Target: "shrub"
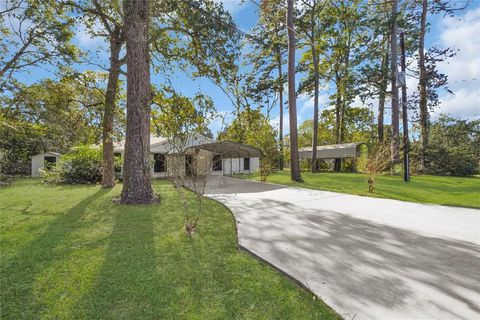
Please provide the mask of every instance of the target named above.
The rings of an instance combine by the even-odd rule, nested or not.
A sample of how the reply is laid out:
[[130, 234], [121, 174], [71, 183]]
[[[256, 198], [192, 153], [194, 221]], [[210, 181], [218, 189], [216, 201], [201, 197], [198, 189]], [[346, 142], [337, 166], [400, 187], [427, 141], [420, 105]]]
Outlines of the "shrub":
[[69, 184], [82, 184], [97, 183], [101, 181], [102, 177], [102, 153], [101, 149], [94, 149], [87, 146], [81, 146], [75, 148], [70, 152], [62, 156], [56, 165], [41, 171], [42, 182], [43, 181], [47, 183], [58, 184], [64, 183]]
[[390, 164], [390, 146], [384, 143], [374, 147], [370, 151], [368, 157], [367, 165], [368, 183], [368, 193], [375, 193], [376, 182], [377, 176], [387, 169]]
[[427, 151], [427, 164], [426, 168], [428, 173], [439, 175], [443, 175], [466, 176], [475, 174], [478, 169], [480, 154], [480, 120], [469, 121], [457, 119], [442, 115], [437, 121], [432, 124], [430, 131], [430, 140], [429, 147]]

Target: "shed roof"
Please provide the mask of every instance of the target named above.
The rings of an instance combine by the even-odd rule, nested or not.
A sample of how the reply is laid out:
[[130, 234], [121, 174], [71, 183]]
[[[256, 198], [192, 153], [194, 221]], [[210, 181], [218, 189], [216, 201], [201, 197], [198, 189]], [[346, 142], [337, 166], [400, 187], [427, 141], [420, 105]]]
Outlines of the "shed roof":
[[49, 155], [56, 156], [60, 156], [60, 154], [56, 152], [43, 152], [45, 153], [40, 153], [32, 156], [32, 157], [41, 156]]
[[259, 149], [252, 147], [242, 143], [230, 141], [219, 141], [210, 143], [192, 146], [186, 149], [199, 149], [209, 151], [215, 153], [220, 154], [224, 157], [229, 158], [246, 158], [259, 157], [263, 154]]
[[[350, 157], [357, 157], [357, 146], [364, 144], [363, 142], [356, 142], [352, 143], [337, 144], [317, 146], [317, 158], [320, 159], [347, 158]], [[299, 149], [299, 155], [300, 159], [307, 159], [311, 158], [312, 147], [307, 147]]]

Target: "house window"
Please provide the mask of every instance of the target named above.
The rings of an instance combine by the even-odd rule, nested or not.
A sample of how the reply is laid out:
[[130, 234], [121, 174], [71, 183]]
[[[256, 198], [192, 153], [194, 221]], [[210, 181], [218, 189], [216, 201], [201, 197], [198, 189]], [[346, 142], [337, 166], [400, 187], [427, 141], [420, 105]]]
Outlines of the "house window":
[[246, 171], [250, 170], [250, 158], [244, 158], [244, 163], [243, 168], [244, 166], [243, 170]]
[[194, 166], [193, 156], [188, 154], [186, 155], [185, 156], [185, 172], [187, 176], [192, 176], [194, 172], [193, 171], [193, 164]]
[[221, 171], [222, 169], [222, 156], [220, 155], [214, 155], [213, 158], [213, 171]]
[[165, 156], [162, 154], [157, 153], [155, 154], [154, 155], [154, 172], [156, 173], [160, 173], [165, 172]]
[[119, 152], [115, 152], [114, 155], [114, 157], [121, 157], [121, 153]]

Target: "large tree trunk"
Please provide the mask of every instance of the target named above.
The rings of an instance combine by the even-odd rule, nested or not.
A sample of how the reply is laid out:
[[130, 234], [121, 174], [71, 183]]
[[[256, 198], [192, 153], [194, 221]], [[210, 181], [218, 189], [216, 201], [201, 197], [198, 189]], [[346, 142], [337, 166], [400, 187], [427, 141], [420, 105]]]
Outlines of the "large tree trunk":
[[295, 36], [293, 18], [293, 10], [294, 12], [293, 0], [287, 0], [287, 23], [288, 45], [288, 95], [289, 113], [290, 133], [291, 179], [295, 181], [302, 182], [299, 159], [298, 148], [297, 123], [296, 99], [295, 86]]
[[392, 26], [391, 41], [391, 87], [392, 91], [391, 112], [391, 126], [392, 134], [391, 149], [392, 163], [397, 163], [399, 160], [399, 144], [400, 146], [399, 137], [399, 106], [398, 102], [399, 98], [397, 83], [397, 75], [398, 71], [397, 66], [397, 15], [398, 5], [397, 0], [393, 0], [392, 14], [393, 20]]
[[150, 104], [151, 99], [149, 50], [148, 43], [148, 0], [124, 0], [125, 31], [126, 37], [127, 65], [127, 112], [126, 135], [124, 166], [123, 172], [124, 180], [121, 196], [121, 203], [153, 203], [155, 199], [151, 185], [150, 176]]
[[109, 75], [106, 92], [103, 119], [103, 168], [102, 185], [105, 187], [115, 187], [114, 155], [113, 135], [114, 117], [116, 105], [115, 103], [117, 92], [118, 82], [120, 71], [120, 67], [119, 56], [123, 41], [122, 37], [120, 35], [111, 40], [110, 47], [111, 54], [110, 57], [110, 64]]
[[429, 117], [427, 105], [427, 80], [426, 75], [425, 56], [424, 52], [425, 46], [426, 22], [427, 16], [427, 0], [423, 0], [422, 5], [421, 24], [420, 28], [419, 51], [419, 100], [420, 122], [421, 139], [420, 160], [421, 169], [422, 173], [425, 169], [426, 161], [426, 153], [428, 146], [428, 117]]
[[385, 53], [382, 59], [381, 70], [381, 79], [379, 96], [378, 115], [378, 141], [381, 145], [384, 141], [384, 114], [385, 106], [386, 92], [388, 84], [388, 63], [389, 51], [388, 53], [389, 47], [387, 43]]
[[311, 171], [314, 173], [318, 171], [317, 153], [318, 139], [318, 133], [319, 111], [319, 74], [318, 57], [314, 45], [312, 47], [312, 56], [314, 71], [314, 103], [313, 122], [313, 126], [312, 149], [312, 156]]
[[283, 134], [283, 102], [284, 104], [283, 97], [283, 79], [282, 66], [281, 51], [279, 46], [277, 49], [277, 63], [279, 82], [279, 86], [278, 90], [279, 96], [279, 143], [280, 151], [279, 166], [279, 170], [284, 171], [284, 157]]

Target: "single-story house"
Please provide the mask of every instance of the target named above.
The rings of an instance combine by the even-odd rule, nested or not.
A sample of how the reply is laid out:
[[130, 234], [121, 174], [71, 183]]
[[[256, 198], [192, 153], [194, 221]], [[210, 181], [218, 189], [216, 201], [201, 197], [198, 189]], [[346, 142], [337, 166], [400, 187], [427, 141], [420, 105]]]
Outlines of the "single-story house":
[[32, 156], [31, 159], [31, 177], [35, 177], [39, 176], [39, 173], [40, 169], [44, 169], [45, 165], [54, 165], [59, 160], [60, 156], [60, 154], [55, 152], [44, 152], [46, 153], [42, 153]]
[[[239, 173], [248, 173], [256, 171], [259, 167], [261, 152], [256, 148], [240, 143], [228, 141], [216, 141], [200, 134], [193, 134], [187, 141], [184, 151], [184, 155], [178, 156], [178, 152], [175, 152], [167, 139], [163, 137], [151, 136], [150, 141], [151, 163], [152, 161], [151, 171], [152, 177], [166, 177], [175, 175], [191, 175], [194, 170], [199, 174], [206, 174], [219, 175]], [[121, 141], [114, 144], [114, 149], [115, 155], [123, 157], [125, 141]]]

